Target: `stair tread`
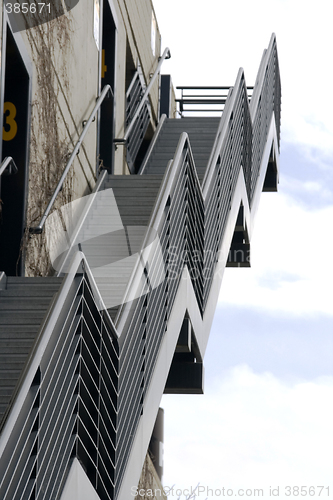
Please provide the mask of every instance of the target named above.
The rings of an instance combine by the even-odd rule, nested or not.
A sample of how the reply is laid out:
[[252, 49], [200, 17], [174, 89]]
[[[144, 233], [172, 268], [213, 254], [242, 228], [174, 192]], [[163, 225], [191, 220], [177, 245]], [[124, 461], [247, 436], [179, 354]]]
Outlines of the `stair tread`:
[[151, 177], [152, 173], [161, 174], [166, 170], [169, 161], [173, 158], [182, 132], [188, 133], [195, 164], [198, 173], [199, 179], [203, 178], [204, 174], [211, 152], [214, 142], [220, 118], [201, 117], [190, 117], [179, 119], [167, 119], [163, 126], [153, 151], [145, 168], [144, 175], [148, 175]]
[[13, 393], [30, 353], [43, 320], [54, 296], [60, 288], [63, 278], [53, 277], [7, 277], [6, 284], [6, 289], [0, 291], [0, 421], [12, 398]]

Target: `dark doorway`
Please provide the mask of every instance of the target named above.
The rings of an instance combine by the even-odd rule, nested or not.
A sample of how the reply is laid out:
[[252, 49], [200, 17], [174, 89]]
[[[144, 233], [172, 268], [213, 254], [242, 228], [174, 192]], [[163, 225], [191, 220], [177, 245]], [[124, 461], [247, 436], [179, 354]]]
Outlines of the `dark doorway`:
[[11, 276], [24, 274], [24, 261], [21, 250], [21, 244], [25, 226], [28, 183], [28, 166], [29, 146], [28, 137], [30, 118], [30, 75], [22, 55], [22, 49], [17, 42], [8, 24], [5, 21], [3, 46], [4, 62], [3, 72], [4, 92], [1, 96], [3, 112], [2, 145], [2, 160], [8, 156], [12, 156], [18, 168], [18, 173], [11, 175], [2, 175], [0, 195], [1, 201], [0, 241], [0, 270]]
[[[101, 87], [103, 88], [106, 84], [110, 85], [114, 95], [115, 87], [115, 66], [116, 44], [116, 28], [111, 9], [108, 0], [103, 0], [102, 41], [102, 54], [101, 77]], [[101, 107], [100, 130], [100, 160], [108, 171], [112, 173], [114, 147], [113, 143], [114, 135], [114, 98], [110, 96], [109, 98], [105, 99]]]

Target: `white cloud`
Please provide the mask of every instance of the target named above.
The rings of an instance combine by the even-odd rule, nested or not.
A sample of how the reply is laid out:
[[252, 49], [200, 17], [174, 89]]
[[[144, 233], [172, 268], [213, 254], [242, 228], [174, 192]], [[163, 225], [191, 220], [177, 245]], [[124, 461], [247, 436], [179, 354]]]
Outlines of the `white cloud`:
[[276, 311], [297, 314], [315, 314], [319, 313], [332, 314], [332, 297], [333, 269], [332, 262], [333, 234], [330, 229], [333, 217], [333, 206], [313, 211], [307, 211], [287, 196], [280, 193], [278, 195], [270, 194], [263, 195], [257, 217], [251, 248], [252, 269], [227, 269], [224, 276], [219, 301], [228, 304], [246, 305]]
[[312, 382], [300, 382], [287, 386], [269, 373], [255, 374], [246, 366], [237, 366], [231, 370], [202, 396], [163, 397], [166, 418], [165, 443], [165, 485], [186, 488], [199, 484], [215, 488], [263, 488], [268, 498], [269, 486], [284, 488], [289, 485], [331, 485], [331, 453], [333, 442], [332, 420], [333, 416], [333, 377], [318, 379]]
[[320, 199], [320, 198], [326, 201], [332, 201], [332, 191], [319, 180], [315, 181], [303, 181], [291, 177], [285, 176], [284, 179], [284, 186], [289, 192], [291, 191], [297, 194], [302, 194], [313, 195], [315, 201]]

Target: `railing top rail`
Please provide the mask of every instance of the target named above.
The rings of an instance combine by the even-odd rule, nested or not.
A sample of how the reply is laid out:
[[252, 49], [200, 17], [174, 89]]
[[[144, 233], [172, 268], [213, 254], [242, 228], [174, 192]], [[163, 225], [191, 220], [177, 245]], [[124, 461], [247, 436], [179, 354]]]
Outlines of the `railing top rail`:
[[274, 32], [271, 37], [270, 42], [268, 48], [264, 50], [257, 76], [250, 104], [250, 110], [252, 121], [254, 117], [258, 106], [258, 105], [263, 86], [266, 69], [270, 58], [276, 46], [276, 37]]
[[132, 78], [132, 80], [126, 92], [126, 98], [131, 93], [132, 89], [136, 83], [139, 73], [138, 69], [137, 69], [134, 74]]
[[105, 85], [91, 113], [89, 118], [85, 124], [82, 132], [70, 157], [68, 161], [64, 171], [61, 177], [50, 201], [45, 210], [40, 222], [37, 226], [29, 228], [29, 232], [35, 234], [41, 234], [46, 220], [63, 185], [65, 179], [75, 158], [78, 153], [79, 149], [88, 130], [90, 126], [94, 119], [95, 115], [99, 109], [106, 96], [111, 92], [112, 96], [113, 93], [110, 85]]
[[9, 156], [4, 159], [0, 166], [0, 176], [4, 173], [6, 169], [10, 166], [10, 174], [16, 173], [18, 172], [18, 168], [15, 163], [12, 157]]
[[221, 117], [217, 132], [216, 137], [209, 160], [208, 165], [202, 184], [204, 198], [206, 198], [213, 173], [213, 166], [216, 164], [218, 156], [228, 129], [228, 124], [233, 110], [237, 95], [239, 89], [244, 81], [244, 72], [241, 67], [238, 72], [238, 73], [234, 87], [231, 87], [225, 104], [224, 110]]

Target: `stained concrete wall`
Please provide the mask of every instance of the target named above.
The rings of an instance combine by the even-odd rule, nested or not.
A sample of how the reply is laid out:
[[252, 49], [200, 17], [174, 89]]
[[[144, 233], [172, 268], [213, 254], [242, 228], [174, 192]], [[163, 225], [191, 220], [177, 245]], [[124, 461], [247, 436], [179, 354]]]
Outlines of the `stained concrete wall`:
[[[29, 196], [27, 216], [27, 227], [37, 223], [50, 198], [83, 129], [82, 121], [88, 118], [95, 104], [98, 93], [98, 51], [93, 35], [93, 3], [89, 0], [80, 0], [76, 7], [66, 14], [49, 22], [21, 32], [29, 56], [33, 64], [29, 180]], [[96, 179], [96, 142], [97, 120], [89, 129], [79, 154], [76, 158], [54, 207], [58, 207], [92, 191]], [[52, 271], [45, 246], [45, 231], [43, 235], [26, 236], [24, 243], [26, 254], [26, 275], [45, 275]]]
[[136, 500], [167, 500], [167, 496], [164, 492], [163, 487], [158, 476], [152, 461], [148, 452], [144, 462], [140, 479], [137, 487], [133, 487], [131, 490], [131, 493]]

